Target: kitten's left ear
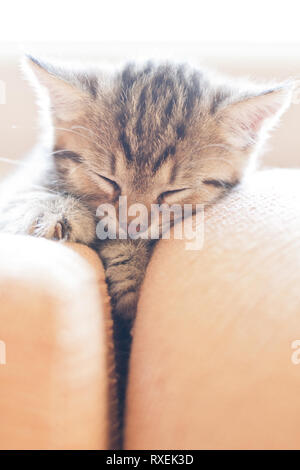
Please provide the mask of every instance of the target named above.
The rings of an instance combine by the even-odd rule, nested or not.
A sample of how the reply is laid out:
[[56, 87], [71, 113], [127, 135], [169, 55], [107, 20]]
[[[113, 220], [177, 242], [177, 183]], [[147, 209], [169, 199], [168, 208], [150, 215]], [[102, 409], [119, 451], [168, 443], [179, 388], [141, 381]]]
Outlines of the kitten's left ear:
[[45, 90], [50, 100], [51, 110], [54, 118], [65, 121], [71, 120], [77, 117], [84, 109], [84, 105], [91, 99], [95, 98], [97, 94], [97, 79], [89, 74], [64, 68], [46, 61], [38, 59], [32, 56], [27, 55], [23, 63], [23, 68], [27, 76], [37, 89], [39, 96], [43, 95], [40, 91]]
[[219, 111], [219, 117], [224, 126], [226, 133], [232, 144], [241, 147], [246, 147], [249, 145], [257, 143], [261, 138], [262, 133], [271, 129], [283, 113], [289, 106], [291, 102], [294, 87], [293, 83], [288, 82], [259, 93], [254, 95], [251, 95], [230, 104], [226, 107]]

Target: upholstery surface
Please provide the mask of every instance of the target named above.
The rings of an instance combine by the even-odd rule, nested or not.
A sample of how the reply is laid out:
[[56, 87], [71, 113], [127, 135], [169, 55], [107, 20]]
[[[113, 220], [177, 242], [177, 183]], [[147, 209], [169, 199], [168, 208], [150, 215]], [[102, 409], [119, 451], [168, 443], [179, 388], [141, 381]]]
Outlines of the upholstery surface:
[[87, 248], [79, 245], [75, 247], [79, 254], [69, 248], [58, 243], [28, 237], [0, 235], [0, 338], [6, 344], [6, 365], [0, 365], [0, 449], [104, 449], [109, 445], [109, 413], [113, 414], [109, 398], [109, 378], [112, 374], [111, 339], [111, 325], [109, 316], [108, 299], [105, 289], [103, 269], [96, 254]]
[[131, 449], [166, 449], [275, 448], [299, 448], [300, 408], [300, 366], [292, 362], [292, 341], [300, 339], [300, 185], [300, 170], [272, 170], [259, 173], [217, 205], [207, 210], [205, 218], [205, 239], [202, 251], [185, 251], [185, 240], [160, 241], [150, 263], [141, 296], [134, 333], [127, 402], [126, 448]]

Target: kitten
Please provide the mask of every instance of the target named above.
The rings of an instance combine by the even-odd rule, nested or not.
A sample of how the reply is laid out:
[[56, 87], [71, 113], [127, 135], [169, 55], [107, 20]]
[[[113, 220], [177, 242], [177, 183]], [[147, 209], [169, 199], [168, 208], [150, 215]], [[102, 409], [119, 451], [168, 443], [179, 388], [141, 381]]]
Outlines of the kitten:
[[[29, 57], [27, 67], [35, 84], [42, 103], [44, 130], [42, 142], [21, 170], [3, 185], [0, 210], [1, 216], [0, 228], [5, 231], [55, 239], [86, 243], [95, 247], [96, 207], [103, 202], [109, 202], [117, 207], [119, 195], [127, 195], [128, 205], [138, 202], [150, 209], [151, 203], [194, 203], [211, 204], [223, 196], [240, 182], [270, 129], [291, 102], [293, 84], [285, 83], [266, 88], [251, 85], [243, 86], [231, 81], [211, 78], [208, 74], [185, 65], [149, 63], [143, 66], [129, 65], [113, 74], [92, 70], [78, 71], [57, 66]], [[98, 240], [97, 248], [103, 261], [114, 311], [131, 319], [135, 313], [138, 295], [153, 245], [150, 240]]]

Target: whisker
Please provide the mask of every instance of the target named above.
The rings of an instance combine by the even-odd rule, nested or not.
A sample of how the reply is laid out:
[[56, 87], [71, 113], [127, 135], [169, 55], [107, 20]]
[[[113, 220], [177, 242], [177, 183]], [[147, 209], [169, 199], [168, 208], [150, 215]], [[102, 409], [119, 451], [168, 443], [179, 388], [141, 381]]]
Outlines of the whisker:
[[73, 151], [64, 148], [64, 149], [57, 150], [53, 152], [49, 153], [49, 157], [50, 156], [60, 153], [68, 152], [72, 152]]
[[44, 191], [45, 193], [49, 193], [57, 195], [62, 194], [57, 191], [52, 190], [49, 188], [43, 187], [45, 186], [35, 184], [31, 184], [30, 187]]
[[230, 150], [232, 148], [228, 145], [222, 144], [207, 144], [209, 145], [204, 145], [202, 148], [201, 146], [199, 150], [203, 150], [207, 148], [213, 147], [217, 147], [222, 148], [226, 150]]
[[19, 165], [24, 166], [30, 166], [24, 162], [20, 160], [16, 160], [2, 157], [0, 157], [0, 162], [7, 163], [14, 165], [21, 166]]
[[205, 161], [205, 163], [209, 161], [215, 161], [219, 162], [221, 161], [229, 165], [234, 169], [234, 167], [233, 162], [229, 159], [223, 158], [225, 157], [221, 157], [217, 156], [219, 157], [209, 157], [202, 161]]
[[[95, 140], [90, 139], [85, 135], [83, 134], [67, 128], [59, 127], [54, 127], [54, 129], [59, 130], [65, 131], [73, 134], [83, 138], [89, 142], [95, 145], [99, 150], [105, 154], [107, 151], [107, 147], [101, 145]], [[93, 135], [98, 136], [93, 131], [89, 130]], [[75, 126], [75, 128], [80, 128], [83, 126]]]
[[87, 128], [83, 126], [73, 126], [71, 127], [72, 131], [74, 129], [82, 129], [87, 131], [92, 135], [96, 136], [97, 138], [97, 134], [92, 131], [92, 130]]
[[97, 145], [97, 143], [90, 139], [89, 139], [84, 135], [78, 132], [76, 132], [70, 129], [61, 127], [54, 127], [56, 130], [60, 130], [68, 132], [83, 138], [92, 143]]

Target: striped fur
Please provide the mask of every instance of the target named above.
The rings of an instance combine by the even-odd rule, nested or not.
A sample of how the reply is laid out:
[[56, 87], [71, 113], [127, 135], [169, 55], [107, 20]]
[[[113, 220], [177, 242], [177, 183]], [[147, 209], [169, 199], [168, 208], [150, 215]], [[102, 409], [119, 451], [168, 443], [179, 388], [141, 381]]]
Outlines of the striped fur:
[[[15, 232], [80, 241], [91, 244], [93, 239], [95, 209], [100, 203], [109, 202], [118, 206], [118, 195], [127, 196], [129, 206], [138, 202], [150, 209], [151, 204], [159, 202], [211, 204], [238, 184], [248, 167], [251, 158], [259, 148], [271, 123], [284, 111], [290, 101], [291, 87], [287, 84], [270, 87], [242, 86], [234, 81], [221, 80], [186, 65], [165, 63], [161, 64], [148, 63], [141, 66], [130, 64], [112, 74], [102, 72], [96, 68], [77, 70], [51, 64], [30, 57], [31, 74], [42, 99], [47, 89], [48, 104], [42, 108], [48, 117], [47, 136], [50, 127], [53, 131], [53, 139], [40, 149], [39, 162], [35, 157], [32, 171], [17, 180], [30, 186], [33, 182], [45, 190], [37, 193], [16, 183], [17, 198], [13, 196], [3, 209], [3, 229]], [[147, 243], [117, 242], [100, 244], [99, 252], [104, 262], [115, 312], [130, 315], [134, 313], [138, 292], [151, 251]]]

